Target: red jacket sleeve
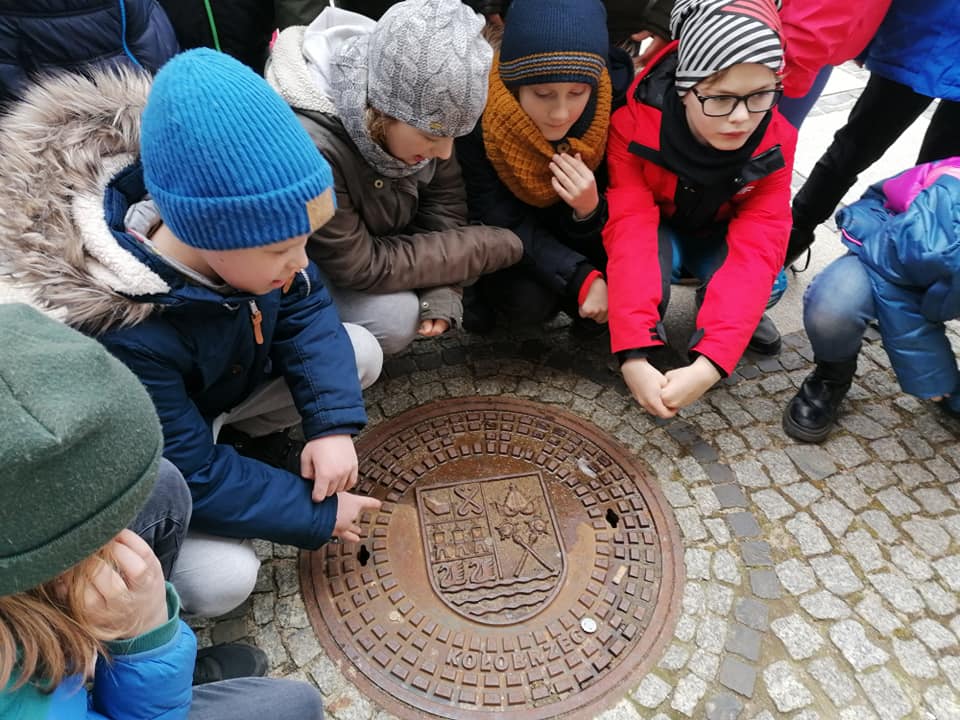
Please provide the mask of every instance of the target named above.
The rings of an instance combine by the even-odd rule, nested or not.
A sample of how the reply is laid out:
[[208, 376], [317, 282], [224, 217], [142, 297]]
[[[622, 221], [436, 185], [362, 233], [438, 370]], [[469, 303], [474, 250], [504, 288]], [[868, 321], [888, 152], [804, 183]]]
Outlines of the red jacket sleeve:
[[[660, 214], [654, 192], [645, 174], [649, 162], [629, 152], [628, 147], [635, 123], [632, 106], [625, 106], [612, 115], [607, 152], [609, 183], [607, 194], [609, 218], [603, 232], [603, 239], [608, 258], [606, 270], [609, 303], [608, 319], [610, 330], [612, 351], [659, 346], [664, 343], [652, 330], [660, 320], [658, 305], [662, 298], [657, 236]], [[659, 125], [659, 113], [651, 113], [651, 121]]]
[[703, 337], [693, 346], [692, 351], [707, 357], [729, 374], [734, 370], [765, 308], [775, 278], [783, 265], [792, 222], [790, 206], [790, 187], [796, 141], [796, 132], [777, 111], [767, 132], [780, 143], [786, 166], [753, 183], [747, 185], [732, 199], [727, 234], [727, 255], [707, 285], [703, 303], [697, 317], [697, 327], [703, 330]]

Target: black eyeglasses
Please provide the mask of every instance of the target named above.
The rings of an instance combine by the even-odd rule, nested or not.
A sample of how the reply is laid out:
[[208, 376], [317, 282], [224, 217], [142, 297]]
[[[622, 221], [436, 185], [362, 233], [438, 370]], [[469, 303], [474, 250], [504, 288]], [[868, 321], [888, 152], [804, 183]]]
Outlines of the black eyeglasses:
[[742, 101], [749, 113], [761, 113], [769, 111], [777, 104], [783, 93], [782, 87], [771, 90], [763, 90], [741, 96], [729, 95], [703, 96], [694, 89], [690, 90], [700, 103], [704, 114], [710, 117], [724, 117], [732, 114]]

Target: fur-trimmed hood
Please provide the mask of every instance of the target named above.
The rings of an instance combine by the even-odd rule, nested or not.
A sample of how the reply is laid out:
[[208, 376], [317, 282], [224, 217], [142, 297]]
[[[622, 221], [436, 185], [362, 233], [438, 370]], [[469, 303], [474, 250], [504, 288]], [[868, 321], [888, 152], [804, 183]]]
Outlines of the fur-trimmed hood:
[[113, 176], [138, 158], [141, 116], [152, 81], [148, 74], [125, 69], [95, 71], [90, 76], [63, 74], [47, 78], [36, 86], [0, 122], [0, 291], [0, 300], [26, 301], [83, 331], [98, 334], [113, 327], [138, 324], [147, 318], [158, 306], [135, 298], [170, 292], [169, 283], [120, 244], [106, 223], [103, 192]]

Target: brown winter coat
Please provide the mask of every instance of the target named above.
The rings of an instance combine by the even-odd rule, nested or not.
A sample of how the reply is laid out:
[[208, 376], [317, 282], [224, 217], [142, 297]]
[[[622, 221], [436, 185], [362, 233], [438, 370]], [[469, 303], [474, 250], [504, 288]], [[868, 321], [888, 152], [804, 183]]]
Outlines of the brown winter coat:
[[466, 195], [456, 157], [431, 163], [417, 173], [400, 179], [380, 175], [362, 158], [337, 117], [329, 114], [299, 110], [301, 121], [332, 167], [338, 206], [334, 218], [312, 235], [307, 251], [334, 286], [369, 292], [384, 293], [458, 285], [520, 261], [523, 249], [519, 238], [509, 230], [479, 225], [467, 225]]

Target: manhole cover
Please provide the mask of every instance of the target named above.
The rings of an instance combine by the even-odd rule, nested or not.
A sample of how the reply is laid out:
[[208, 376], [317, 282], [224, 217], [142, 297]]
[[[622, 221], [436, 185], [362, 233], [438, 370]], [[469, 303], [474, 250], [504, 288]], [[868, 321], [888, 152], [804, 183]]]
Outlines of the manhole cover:
[[408, 412], [373, 429], [359, 441], [361, 492], [383, 500], [382, 511], [362, 519], [367, 536], [360, 545], [330, 545], [301, 557], [301, 583], [313, 626], [324, 648], [352, 683], [390, 712], [405, 718], [516, 718], [591, 717], [657, 659], [674, 626], [680, 603], [679, 532], [663, 498], [625, 451], [574, 415], [537, 403], [497, 398], [447, 400]]

